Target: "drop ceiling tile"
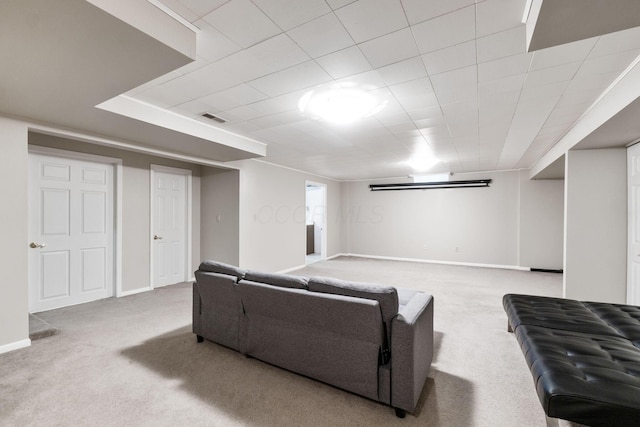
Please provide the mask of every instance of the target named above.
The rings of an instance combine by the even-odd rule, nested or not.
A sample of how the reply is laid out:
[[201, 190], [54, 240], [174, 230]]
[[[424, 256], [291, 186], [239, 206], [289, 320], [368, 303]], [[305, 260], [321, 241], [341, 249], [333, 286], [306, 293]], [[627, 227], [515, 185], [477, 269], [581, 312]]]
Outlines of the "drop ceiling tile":
[[334, 10], [338, 9], [347, 5], [353, 3], [358, 0], [326, 0], [330, 7]]
[[203, 102], [199, 100], [193, 100], [175, 106], [171, 108], [171, 110], [180, 114], [185, 115], [191, 117], [200, 117], [202, 113], [208, 112], [215, 113], [217, 112], [212, 106]]
[[280, 34], [255, 45], [244, 51], [251, 58], [247, 60], [249, 65], [255, 65], [255, 76], [268, 74], [277, 71], [282, 70], [309, 60], [310, 58], [304, 51], [285, 34]]
[[589, 57], [603, 56], [624, 51], [639, 49], [640, 47], [640, 27], [633, 28], [603, 35], [597, 41]]
[[410, 29], [406, 28], [363, 43], [359, 45], [362, 52], [374, 68], [378, 68], [414, 57], [418, 55], [418, 51], [416, 46]]
[[338, 84], [348, 86], [359, 85], [369, 89], [380, 88], [385, 86], [385, 84], [378, 72], [376, 70], [372, 70], [353, 75], [337, 80]]
[[518, 54], [494, 60], [485, 62], [478, 64], [478, 80], [481, 82], [486, 82], [511, 76], [522, 75], [528, 71], [532, 55], [530, 54]]
[[261, 112], [265, 115], [278, 113], [293, 110], [298, 111], [298, 104], [300, 99], [307, 91], [306, 89], [266, 99], [262, 101], [256, 102], [250, 105], [253, 109]]
[[[249, 0], [235, 0], [226, 3], [212, 12], [203, 17], [204, 20], [233, 41], [243, 47], [248, 47], [260, 42], [281, 32], [280, 28]], [[241, 21], [242, 25], [238, 25]]]
[[479, 92], [478, 97], [478, 103], [482, 109], [487, 108], [496, 108], [500, 106], [509, 105], [515, 105], [519, 101], [521, 90], [498, 91], [492, 90], [494, 91], [483, 91]]
[[389, 87], [389, 88], [397, 98], [400, 98], [408, 96], [419, 95], [433, 93], [433, 89], [429, 78], [426, 77], [414, 80], [393, 85]]
[[615, 71], [621, 72], [628, 67], [629, 64], [638, 57], [640, 50], [629, 50], [631, 51], [626, 51], [604, 56], [592, 57], [586, 59], [576, 74], [576, 78], [579, 78], [590, 75], [607, 73]]
[[423, 62], [429, 74], [433, 75], [476, 64], [476, 52], [475, 41], [470, 41], [422, 55]]
[[587, 39], [536, 51], [533, 53], [533, 57], [531, 63], [531, 71], [535, 71], [540, 69], [552, 67], [572, 62], [583, 61], [589, 54], [593, 48], [596, 42], [596, 38]]
[[197, 42], [197, 53], [208, 61], [213, 62], [241, 50], [240, 46], [218, 31], [205, 21], [203, 20], [198, 20], [195, 24], [202, 30], [196, 33]]
[[[182, 1], [178, 0], [160, 0], [160, 2], [166, 6], [174, 12], [185, 19], [189, 22], [193, 23], [199, 19], [199, 15], [185, 6]], [[211, 12], [208, 10], [206, 13]]]
[[260, 67], [254, 58], [245, 51], [241, 51], [228, 57], [200, 68], [188, 74], [189, 77], [199, 82], [201, 86], [201, 91], [200, 96], [204, 96], [210, 93], [217, 92], [237, 85], [260, 75], [257, 71]]
[[212, 106], [218, 111], [223, 111], [235, 108], [245, 104], [250, 104], [267, 98], [267, 96], [246, 84], [242, 84], [201, 98], [200, 101]]
[[558, 107], [562, 107], [566, 105], [579, 105], [592, 104], [601, 93], [590, 91], [576, 91], [574, 92], [565, 93], [560, 99], [557, 105]]
[[570, 81], [565, 79], [564, 81], [554, 82], [549, 84], [543, 85], [525, 85], [521, 93], [520, 100], [527, 100], [531, 98], [538, 97], [557, 97], [562, 95], [566, 90], [569, 85]]
[[581, 62], [575, 62], [571, 63], [565, 64], [559, 66], [542, 69], [528, 73], [525, 83], [525, 88], [530, 88], [542, 86], [563, 81], [570, 81], [576, 74], [581, 65]]
[[409, 22], [411, 25], [443, 15], [474, 4], [475, 0], [458, 0], [436, 1], [414, 0], [401, 0]]
[[424, 54], [475, 39], [475, 6], [470, 6], [427, 21], [422, 22], [411, 27], [420, 52]]
[[596, 74], [577, 76], [571, 81], [567, 89], [568, 91], [579, 90], [592, 90], [601, 92], [606, 88], [620, 75], [620, 71], [614, 71], [609, 73]]
[[486, 62], [491, 60], [509, 56], [524, 53], [526, 52], [526, 45], [525, 26], [522, 25], [517, 27], [477, 39], [477, 45], [478, 63]]
[[411, 119], [411, 120], [416, 121], [426, 120], [431, 119], [442, 120], [442, 113], [440, 107], [436, 105], [433, 106], [422, 108], [411, 109], [407, 110], [407, 113]]
[[476, 8], [476, 13], [477, 37], [482, 37], [520, 26], [525, 26], [521, 23], [526, 0], [485, 0], [487, 1], [478, 2]]
[[338, 79], [371, 70], [371, 66], [360, 50], [356, 45], [348, 48], [338, 51], [328, 55], [317, 58], [316, 61], [326, 72], [330, 74], [333, 79]]
[[422, 78], [427, 76], [424, 64], [419, 57], [415, 57], [383, 67], [382, 67], [377, 70], [384, 81], [387, 85], [392, 85]]
[[286, 31], [299, 25], [303, 24], [312, 20], [331, 11], [325, 0], [308, 0], [302, 1], [280, 0], [253, 0], [254, 4], [257, 6], [279, 26], [282, 30]]
[[314, 58], [328, 54], [348, 47], [354, 45], [354, 41], [333, 13], [328, 13], [307, 23], [288, 31], [288, 35], [310, 56]]
[[408, 26], [404, 13], [400, 3], [396, 1], [382, 0], [359, 0], [355, 2], [336, 10], [335, 13], [356, 42], [359, 43], [393, 32]]
[[155, 103], [164, 107], [173, 106], [184, 103], [188, 101], [194, 100], [200, 97], [202, 93], [202, 89], [198, 82], [186, 76], [182, 76], [153, 87], [141, 93], [140, 96], [144, 97], [151, 100]]
[[433, 88], [441, 105], [453, 103], [468, 100], [477, 100], [477, 66], [471, 66], [439, 74], [431, 77]]
[[[221, 6], [229, 0], [179, 0], [179, 4], [180, 3], [199, 18], [207, 14]], [[179, 13], [178, 10], [174, 10]], [[162, 2], [166, 3], [165, 1]]]
[[314, 61], [309, 61], [255, 80], [248, 83], [256, 89], [270, 96], [276, 96], [321, 84], [332, 80], [330, 76]]

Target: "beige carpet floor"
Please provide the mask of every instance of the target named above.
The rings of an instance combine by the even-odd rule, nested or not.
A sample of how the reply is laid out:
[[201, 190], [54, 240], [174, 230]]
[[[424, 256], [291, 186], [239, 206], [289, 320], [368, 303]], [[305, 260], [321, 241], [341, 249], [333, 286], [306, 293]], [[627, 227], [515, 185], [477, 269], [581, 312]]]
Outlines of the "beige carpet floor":
[[562, 275], [553, 274], [342, 257], [312, 264], [294, 274], [319, 275], [415, 288], [430, 292], [435, 297], [435, 355], [431, 370], [416, 413], [404, 419], [396, 418], [391, 408], [252, 359], [210, 342], [198, 344], [191, 330], [191, 284], [179, 284], [132, 296], [106, 300], [40, 313], [39, 317], [58, 328], [58, 334], [34, 341], [31, 347], [0, 355], [0, 425], [5, 426], [312, 426], [346, 426], [545, 427], [546, 420], [536, 395], [531, 377], [514, 336], [508, 333], [501, 298], [506, 293], [525, 293], [554, 296], [561, 295]]

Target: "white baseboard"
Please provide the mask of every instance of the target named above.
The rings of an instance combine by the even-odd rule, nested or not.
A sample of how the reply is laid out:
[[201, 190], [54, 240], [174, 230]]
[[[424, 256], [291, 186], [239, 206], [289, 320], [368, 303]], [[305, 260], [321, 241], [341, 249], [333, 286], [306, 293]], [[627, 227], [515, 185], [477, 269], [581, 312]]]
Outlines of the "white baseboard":
[[122, 291], [118, 296], [118, 297], [122, 297], [132, 295], [150, 291], [153, 289], [150, 287], [145, 287], [147, 288], [142, 288], [126, 291]]
[[0, 346], [0, 354], [5, 353], [23, 348], [29, 347], [31, 344], [31, 340], [29, 338]]
[[473, 263], [464, 262], [446, 261], [437, 260], [419, 259], [412, 258], [392, 257], [350, 253], [348, 254], [342, 254], [342, 256], [348, 256], [366, 258], [387, 260], [396, 261], [427, 263], [449, 265], [459, 266], [478, 267], [484, 268], [505, 269], [524, 271], [530, 271], [530, 267], [524, 267], [508, 265]]
[[303, 268], [307, 266], [305, 265], [300, 265], [302, 266], [298, 266], [290, 268], [276, 272], [279, 274], [284, 274], [288, 273], [292, 271], [298, 270]]

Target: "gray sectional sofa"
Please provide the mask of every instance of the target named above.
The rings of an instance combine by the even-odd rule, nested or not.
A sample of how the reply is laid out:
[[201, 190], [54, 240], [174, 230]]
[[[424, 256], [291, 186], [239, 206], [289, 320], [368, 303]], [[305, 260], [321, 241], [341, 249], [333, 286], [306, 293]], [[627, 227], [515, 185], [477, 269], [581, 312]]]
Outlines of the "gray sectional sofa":
[[415, 290], [318, 277], [308, 278], [298, 276], [247, 271], [230, 265], [212, 261], [204, 261], [195, 273], [196, 281], [193, 286], [193, 331], [200, 342], [206, 339], [233, 349], [252, 357], [394, 407], [398, 417], [414, 412], [426, 380], [433, 355], [433, 296]]

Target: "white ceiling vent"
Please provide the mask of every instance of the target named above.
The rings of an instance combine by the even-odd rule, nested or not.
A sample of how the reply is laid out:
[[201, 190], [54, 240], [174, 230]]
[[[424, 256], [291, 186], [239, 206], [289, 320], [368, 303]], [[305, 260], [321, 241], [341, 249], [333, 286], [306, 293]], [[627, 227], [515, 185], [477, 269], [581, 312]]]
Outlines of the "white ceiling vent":
[[226, 123], [226, 120], [220, 117], [219, 117], [207, 112], [206, 112], [201, 115], [204, 117], [222, 124]]

